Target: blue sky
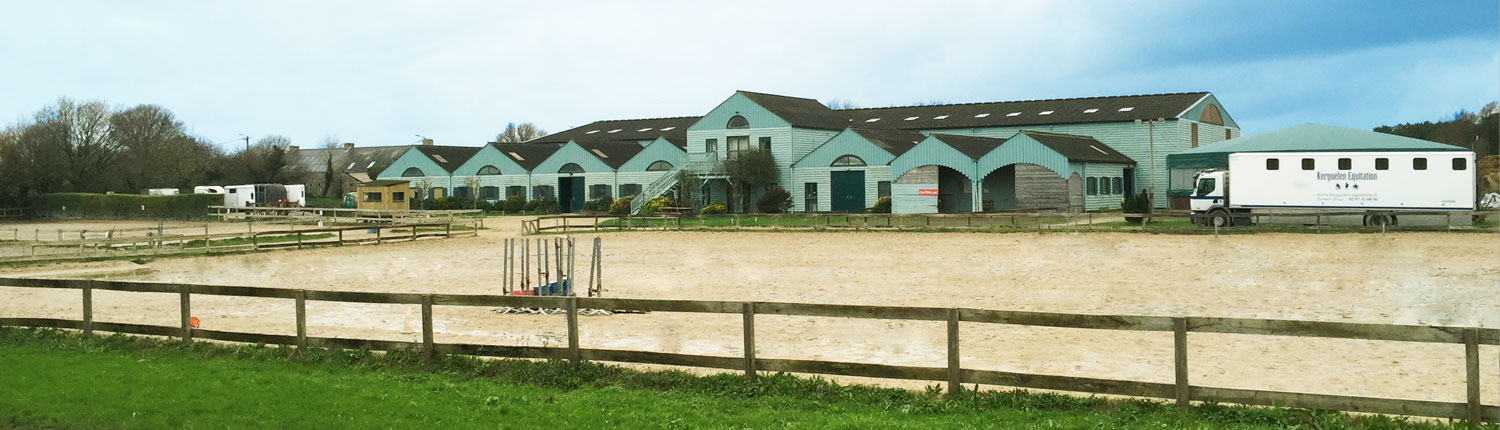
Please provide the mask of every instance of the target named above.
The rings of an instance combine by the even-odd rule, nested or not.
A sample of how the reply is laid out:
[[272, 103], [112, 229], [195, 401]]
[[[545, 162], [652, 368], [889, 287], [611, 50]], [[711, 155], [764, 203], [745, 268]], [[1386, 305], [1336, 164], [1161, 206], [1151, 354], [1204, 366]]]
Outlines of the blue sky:
[[865, 1], [859, 2], [411, 2], [26, 2], [7, 5], [8, 23], [0, 29], [0, 120], [21, 121], [59, 96], [103, 100], [122, 106], [153, 102], [171, 109], [198, 134], [220, 143], [247, 135], [282, 134], [311, 147], [330, 135], [362, 145], [411, 144], [419, 133], [447, 145], [482, 145], [508, 122], [531, 122], [555, 132], [597, 120], [703, 114], [738, 89], [830, 100], [839, 97], [867, 107], [937, 101], [953, 103], [1211, 90], [1248, 134], [1311, 122], [1367, 129], [1381, 124], [1440, 119], [1459, 109], [1475, 110], [1500, 96], [1500, 5], [1491, 0], [1441, 2], [1328, 1], [956, 2]]

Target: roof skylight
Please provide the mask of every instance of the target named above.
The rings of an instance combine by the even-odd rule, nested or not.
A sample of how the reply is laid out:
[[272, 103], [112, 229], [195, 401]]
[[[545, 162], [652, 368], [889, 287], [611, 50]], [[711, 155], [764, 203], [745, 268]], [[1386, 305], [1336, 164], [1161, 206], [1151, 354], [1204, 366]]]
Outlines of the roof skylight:
[[592, 134], [597, 133], [601, 130], [593, 130], [586, 132], [586, 134]]
[[652, 129], [651, 127], [645, 127], [647, 128], [642, 128], [636, 131], [640, 132], [643, 132], [648, 131]]
[[1126, 107], [1118, 109], [1119, 112], [1128, 112], [1133, 110], [1135, 108], [1133, 107]]
[[903, 120], [908, 121], [919, 119], [918, 118], [920, 117], [916, 116], [911, 116], [913, 117], [908, 117]]
[[1038, 114], [1040, 115], [1049, 115], [1053, 113], [1055, 111], [1050, 111], [1043, 111]]
[[991, 114], [989, 113], [983, 113], [973, 116], [976, 118], [982, 118], [987, 117]]
[[1091, 148], [1097, 151], [1102, 154], [1107, 154], [1105, 155], [1109, 154], [1096, 146], [1092, 145], [1090, 145]]
[[432, 157], [441, 163], [448, 163], [448, 162], [445, 158], [438, 154], [433, 154]]
[[1089, 114], [1097, 112], [1100, 109], [1095, 108], [1085, 109], [1084, 112], [1085, 114]]
[[869, 123], [871, 123], [879, 121], [882, 118], [872, 118], [864, 121], [864, 122]]
[[1009, 113], [1005, 116], [1009, 117], [1013, 117], [1018, 116], [1023, 112], [1011, 112], [1013, 113]]
[[660, 131], [667, 131], [672, 130], [676, 128], [675, 126], [671, 127], [665, 127], [660, 129]]
[[524, 159], [522, 156], [515, 152], [507, 152], [508, 155], [514, 159], [518, 161], [524, 161]]
[[354, 165], [356, 164], [355, 162], [351, 162], [347, 168], [346, 166], [346, 170], [350, 170], [353, 169]]
[[942, 115], [936, 116], [933, 118], [939, 120], [948, 118], [950, 116], [945, 114], [946, 115]]
[[622, 129], [613, 129], [615, 130], [611, 130], [607, 133], [616, 133], [622, 131]]
[[590, 151], [600, 158], [608, 158], [608, 156], [599, 150], [597, 149], [593, 149]]
[[375, 161], [371, 161], [367, 166], [366, 169], [372, 168], [376, 163]]

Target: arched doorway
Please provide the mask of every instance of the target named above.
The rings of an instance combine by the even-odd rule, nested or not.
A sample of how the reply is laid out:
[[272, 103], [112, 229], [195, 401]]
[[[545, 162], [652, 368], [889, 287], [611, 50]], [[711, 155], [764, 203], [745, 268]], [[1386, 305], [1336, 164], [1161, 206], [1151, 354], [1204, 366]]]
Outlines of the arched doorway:
[[925, 165], [908, 170], [897, 178], [892, 188], [893, 202], [893, 213], [956, 213], [971, 212], [973, 207], [973, 189], [971, 180], [959, 171], [946, 166], [934, 165]]
[[1070, 205], [1068, 197], [1069, 184], [1062, 176], [1043, 166], [1029, 163], [1016, 163], [1000, 167], [987, 174], [981, 181], [981, 210], [986, 211], [1021, 210], [1027, 211], [1046, 210], [1067, 210]]

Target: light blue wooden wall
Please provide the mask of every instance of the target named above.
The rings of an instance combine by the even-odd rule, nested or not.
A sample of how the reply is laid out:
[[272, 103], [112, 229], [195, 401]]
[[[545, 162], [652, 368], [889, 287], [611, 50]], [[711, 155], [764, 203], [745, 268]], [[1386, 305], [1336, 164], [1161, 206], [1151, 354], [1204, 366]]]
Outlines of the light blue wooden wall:
[[[453, 187], [452, 175], [414, 147], [409, 149], [378, 174], [377, 179], [395, 179], [410, 180], [413, 188], [417, 188], [421, 180], [426, 179], [431, 182], [431, 186], [444, 188], [444, 196], [449, 196]], [[416, 167], [426, 175], [422, 177], [403, 177], [402, 173], [410, 167]], [[424, 191], [423, 196], [430, 194]]]

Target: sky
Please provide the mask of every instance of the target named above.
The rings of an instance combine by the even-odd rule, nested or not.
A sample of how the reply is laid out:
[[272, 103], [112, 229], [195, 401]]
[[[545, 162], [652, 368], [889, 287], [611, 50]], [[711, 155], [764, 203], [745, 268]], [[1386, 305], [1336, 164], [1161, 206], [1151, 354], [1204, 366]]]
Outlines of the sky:
[[0, 42], [0, 122], [17, 124], [60, 97], [103, 101], [122, 107], [151, 103], [170, 109], [197, 135], [235, 149], [238, 136], [283, 135], [306, 147], [330, 138], [363, 146], [412, 144], [425, 135], [441, 145], [477, 146], [489, 141], [510, 122], [531, 122], [554, 133], [598, 120], [703, 115], [738, 89], [828, 100], [839, 98], [867, 107], [1208, 91], [1214, 93], [1247, 135], [1310, 122], [1365, 129], [1380, 125], [1449, 118], [1460, 109], [1476, 110], [1500, 97], [1500, 2], [1272, 1], [941, 1], [569, 2], [197, 1], [95, 2], [61, 0], [8, 4]]

